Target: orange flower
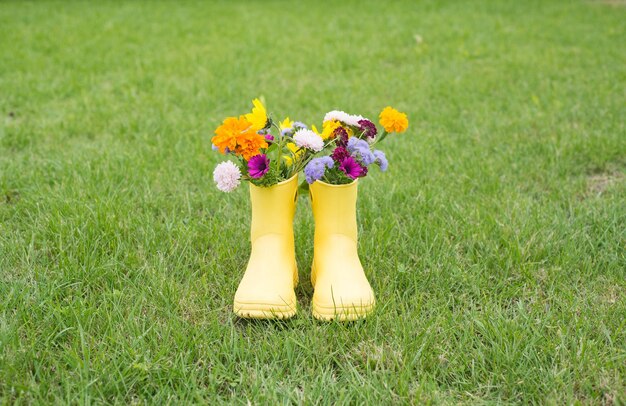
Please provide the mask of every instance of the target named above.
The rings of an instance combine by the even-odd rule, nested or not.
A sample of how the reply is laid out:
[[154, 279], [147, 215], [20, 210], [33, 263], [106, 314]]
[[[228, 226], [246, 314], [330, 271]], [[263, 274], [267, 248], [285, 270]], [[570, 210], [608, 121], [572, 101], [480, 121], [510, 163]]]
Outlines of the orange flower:
[[260, 154], [260, 148], [267, 148], [268, 144], [265, 140], [264, 136], [256, 133], [251, 124], [243, 115], [238, 118], [234, 117], [228, 117], [223, 122], [215, 131], [215, 135], [211, 140], [214, 145], [218, 148], [221, 153], [226, 153], [228, 148], [228, 150], [244, 157], [248, 161], [252, 156]]
[[226, 152], [226, 149], [234, 151], [237, 145], [237, 136], [241, 133], [245, 131], [250, 127], [250, 123], [241, 117], [239, 119], [235, 117], [227, 117], [223, 122], [215, 131], [215, 136], [210, 140], [219, 150], [222, 154]]
[[261, 153], [260, 149], [269, 147], [264, 136], [257, 133], [253, 131], [247, 131], [240, 134], [237, 138], [237, 147], [235, 151], [236, 154], [243, 156], [246, 161], [256, 155]]
[[388, 106], [383, 109], [379, 116], [380, 120], [380, 124], [383, 126], [386, 132], [390, 133], [394, 132], [399, 133], [404, 132], [408, 127], [408, 119], [406, 114], [400, 112], [393, 108]]

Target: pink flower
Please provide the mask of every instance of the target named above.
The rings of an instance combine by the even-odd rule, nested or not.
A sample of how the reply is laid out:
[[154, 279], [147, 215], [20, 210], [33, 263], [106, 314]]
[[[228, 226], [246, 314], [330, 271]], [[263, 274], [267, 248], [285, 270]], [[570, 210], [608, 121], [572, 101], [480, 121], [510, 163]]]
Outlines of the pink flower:
[[254, 179], [258, 179], [264, 176], [269, 170], [269, 166], [270, 162], [268, 157], [264, 154], [261, 154], [254, 156], [248, 161], [248, 165], [249, 173], [250, 177]]
[[359, 177], [364, 176], [364, 169], [353, 157], [349, 156], [342, 160], [338, 168], [343, 171], [350, 179], [355, 179]]

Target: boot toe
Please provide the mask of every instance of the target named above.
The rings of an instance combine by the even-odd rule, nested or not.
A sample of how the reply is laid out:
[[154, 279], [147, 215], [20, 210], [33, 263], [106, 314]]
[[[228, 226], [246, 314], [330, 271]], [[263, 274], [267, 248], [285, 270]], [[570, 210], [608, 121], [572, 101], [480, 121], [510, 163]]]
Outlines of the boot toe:
[[372, 289], [366, 289], [359, 291], [351, 291], [343, 292], [336, 290], [324, 290], [320, 289], [315, 291], [312, 304], [312, 311], [315, 318], [323, 320], [331, 320], [336, 319], [341, 321], [356, 320], [366, 317], [374, 308], [375, 304], [375, 298]]
[[254, 318], [287, 318], [296, 314], [296, 298], [292, 286], [287, 286], [283, 289], [273, 284], [258, 284], [242, 284], [237, 291], [234, 298], [234, 311], [239, 317]]

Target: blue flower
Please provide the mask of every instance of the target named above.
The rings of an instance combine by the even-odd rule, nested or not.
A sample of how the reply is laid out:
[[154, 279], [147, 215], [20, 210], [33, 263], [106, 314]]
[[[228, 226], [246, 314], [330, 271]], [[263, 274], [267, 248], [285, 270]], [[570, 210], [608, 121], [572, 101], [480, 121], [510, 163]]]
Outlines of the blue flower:
[[355, 157], [359, 157], [364, 165], [368, 166], [376, 161], [376, 157], [374, 155], [370, 150], [369, 144], [367, 142], [356, 137], [351, 137], [348, 141], [347, 148], [350, 153]]
[[379, 165], [380, 168], [383, 172], [387, 170], [388, 166], [388, 162], [385, 155], [383, 151], [377, 150], [373, 150], [373, 154], [375, 157], [375, 163]]
[[316, 158], [310, 161], [304, 169], [305, 176], [308, 183], [311, 184], [323, 177], [325, 172], [326, 168], [333, 168], [334, 162], [332, 158], [328, 156], [323, 156], [325, 157]]

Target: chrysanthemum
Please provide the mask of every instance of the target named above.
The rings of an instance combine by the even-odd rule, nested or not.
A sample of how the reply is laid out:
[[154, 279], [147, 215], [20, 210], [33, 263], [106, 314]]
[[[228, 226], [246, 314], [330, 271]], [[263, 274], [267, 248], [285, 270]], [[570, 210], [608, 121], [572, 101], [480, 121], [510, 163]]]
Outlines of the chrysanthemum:
[[262, 102], [258, 99], [254, 99], [252, 102], [254, 106], [251, 113], [246, 114], [245, 118], [251, 123], [254, 130], [258, 131], [264, 128], [267, 128], [269, 123], [266, 110]]
[[260, 154], [252, 157], [248, 162], [248, 172], [251, 178], [258, 179], [262, 177], [269, 171], [270, 167], [270, 161], [266, 154]]
[[394, 132], [399, 133], [404, 132], [408, 127], [408, 119], [406, 114], [401, 112], [389, 106], [383, 109], [379, 116], [380, 122], [386, 132], [390, 133]]
[[215, 182], [218, 189], [224, 192], [230, 192], [239, 186], [240, 183], [241, 173], [240, 169], [231, 161], [226, 161], [217, 165], [213, 173], [213, 178]]
[[307, 129], [299, 129], [295, 134], [293, 138], [295, 143], [299, 147], [309, 149], [315, 152], [318, 152], [322, 150], [324, 146], [324, 142], [323, 139], [312, 131]]

